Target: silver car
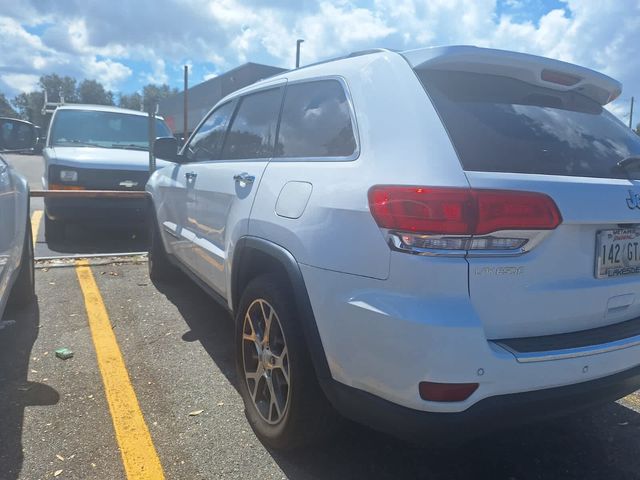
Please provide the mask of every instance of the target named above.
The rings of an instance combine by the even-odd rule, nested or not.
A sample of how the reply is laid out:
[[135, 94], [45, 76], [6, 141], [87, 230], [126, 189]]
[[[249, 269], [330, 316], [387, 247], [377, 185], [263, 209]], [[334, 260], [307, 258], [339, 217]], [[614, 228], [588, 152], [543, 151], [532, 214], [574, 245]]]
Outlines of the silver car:
[[[16, 172], [0, 154], [0, 319], [8, 303], [19, 307], [30, 303], [34, 297], [34, 276], [32, 232], [29, 216], [29, 189], [26, 179]], [[0, 118], [0, 152], [13, 152], [28, 151], [35, 146], [36, 137], [34, 126], [29, 123], [14, 119]]]

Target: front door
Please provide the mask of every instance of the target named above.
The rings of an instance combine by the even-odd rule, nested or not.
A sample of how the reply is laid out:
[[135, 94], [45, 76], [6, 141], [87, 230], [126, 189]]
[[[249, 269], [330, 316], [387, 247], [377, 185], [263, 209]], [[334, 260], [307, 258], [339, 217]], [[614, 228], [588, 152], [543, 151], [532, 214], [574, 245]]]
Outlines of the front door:
[[[273, 153], [276, 131], [284, 87], [279, 86], [265, 89], [242, 97], [233, 105], [234, 111], [219, 151], [212, 149], [210, 159], [190, 164], [196, 201], [188, 204], [187, 226], [197, 234], [192, 247], [190, 263], [196, 274], [221, 295], [226, 295], [229, 278], [229, 266], [234, 246], [238, 239], [247, 233], [250, 214], [257, 189], [266, 166]], [[218, 111], [230, 104], [224, 104]]]

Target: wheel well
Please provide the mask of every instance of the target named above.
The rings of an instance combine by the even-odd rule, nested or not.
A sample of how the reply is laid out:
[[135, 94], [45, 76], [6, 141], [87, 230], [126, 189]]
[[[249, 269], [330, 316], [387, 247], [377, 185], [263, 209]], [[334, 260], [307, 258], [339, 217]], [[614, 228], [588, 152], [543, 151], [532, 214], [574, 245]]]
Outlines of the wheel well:
[[286, 269], [282, 263], [273, 256], [263, 251], [251, 248], [245, 248], [241, 253], [241, 258], [238, 265], [239, 271], [235, 271], [232, 293], [233, 309], [236, 310], [239, 304], [241, 296], [249, 283], [255, 278], [263, 274], [275, 274], [283, 280], [288, 288], [291, 288], [290, 280]]
[[295, 257], [283, 247], [258, 237], [243, 237], [238, 241], [234, 255], [232, 270], [231, 288], [232, 310], [237, 313], [241, 295], [251, 280], [262, 274], [275, 274], [282, 279], [283, 284], [291, 293], [291, 299], [295, 306], [298, 318], [302, 324], [307, 347], [311, 356], [318, 378], [331, 378], [330, 370], [315, 319], [303, 277]]

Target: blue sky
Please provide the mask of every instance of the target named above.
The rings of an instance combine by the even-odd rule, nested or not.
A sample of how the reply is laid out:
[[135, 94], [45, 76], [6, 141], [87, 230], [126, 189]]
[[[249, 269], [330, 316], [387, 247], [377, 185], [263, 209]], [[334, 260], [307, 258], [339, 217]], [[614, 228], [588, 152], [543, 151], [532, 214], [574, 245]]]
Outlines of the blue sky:
[[289, 68], [294, 65], [295, 38], [304, 38], [302, 64], [360, 49], [379, 47], [403, 49], [446, 44], [472, 44], [538, 54], [576, 63], [602, 71], [622, 81], [626, 88], [621, 99], [610, 108], [622, 118], [627, 113], [630, 95], [640, 95], [639, 79], [640, 69], [640, 3], [636, 0], [368, 0], [135, 0], [60, 0], [54, 1], [22, 0], [4, 4], [0, 12], [0, 36], [3, 40], [0, 56], [0, 92], [11, 98], [20, 92], [35, 88], [39, 75], [52, 73], [99, 80], [115, 93], [130, 93], [151, 82], [181, 87], [183, 64], [191, 65], [191, 83], [198, 83], [247, 61], [263, 63]]

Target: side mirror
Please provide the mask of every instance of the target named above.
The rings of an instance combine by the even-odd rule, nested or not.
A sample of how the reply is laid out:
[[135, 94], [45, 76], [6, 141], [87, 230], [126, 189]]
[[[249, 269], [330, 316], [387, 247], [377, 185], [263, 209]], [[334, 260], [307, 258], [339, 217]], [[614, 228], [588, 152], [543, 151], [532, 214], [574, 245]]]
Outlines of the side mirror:
[[0, 118], [0, 151], [26, 151], [33, 150], [36, 146], [38, 137], [35, 126], [29, 122], [16, 119], [4, 118]]
[[153, 148], [153, 153], [156, 158], [171, 161], [176, 162], [178, 158], [178, 141], [173, 137], [159, 137], [154, 141]]

